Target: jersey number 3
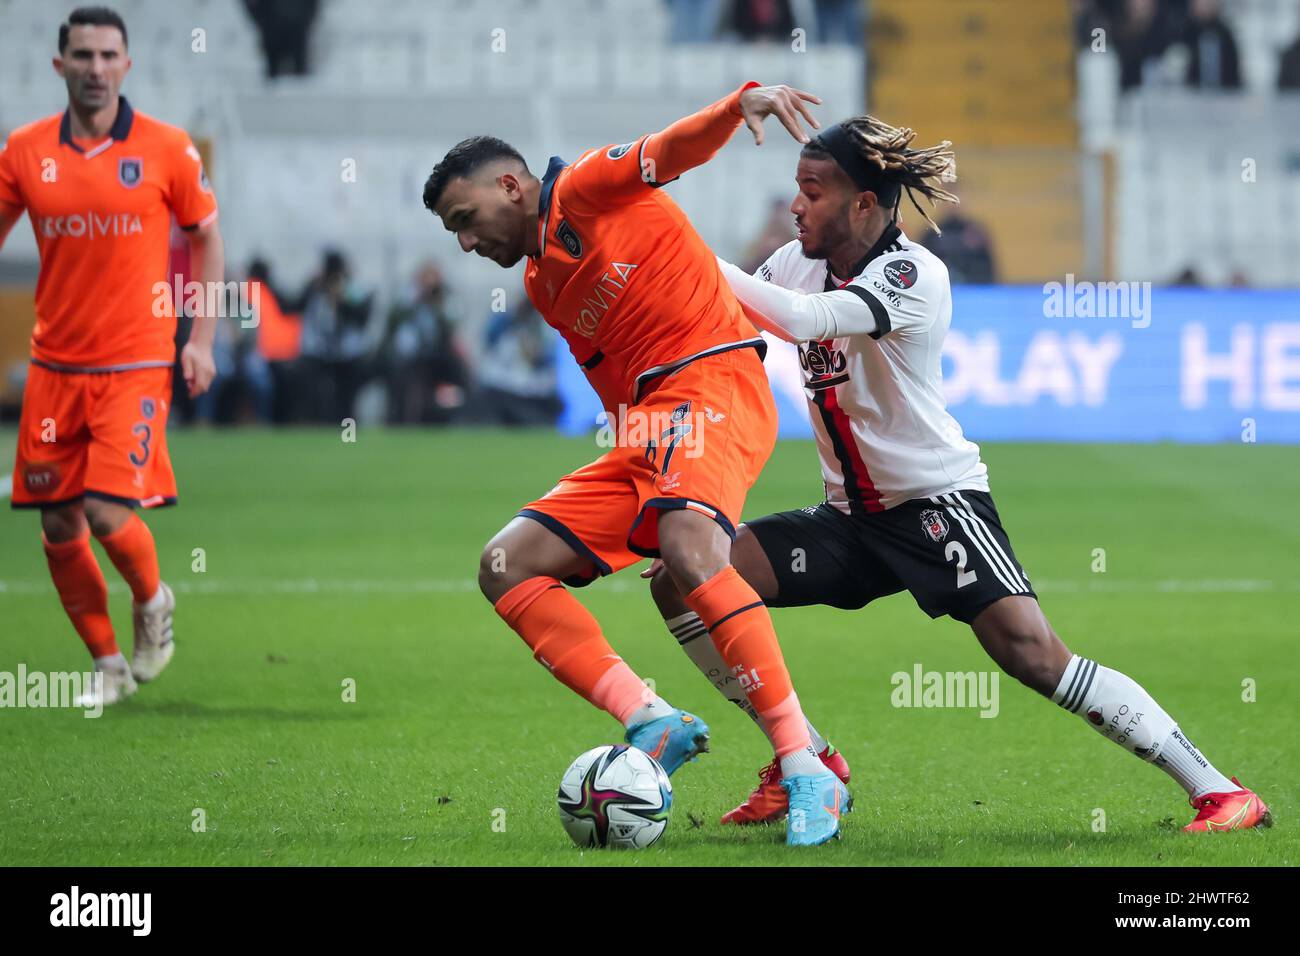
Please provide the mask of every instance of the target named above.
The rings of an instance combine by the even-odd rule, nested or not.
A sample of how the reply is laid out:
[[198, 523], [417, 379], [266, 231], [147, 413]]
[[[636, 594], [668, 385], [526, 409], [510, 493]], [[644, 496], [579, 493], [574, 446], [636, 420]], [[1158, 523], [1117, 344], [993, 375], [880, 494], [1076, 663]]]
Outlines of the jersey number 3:
[[977, 573], [973, 570], [967, 570], [967, 553], [963, 545], [957, 541], [950, 541], [945, 548], [945, 558], [950, 561], [956, 558], [957, 562], [957, 588], [959, 589], [976, 581]]
[[148, 462], [150, 454], [151, 427], [141, 421], [133, 426], [132, 431], [137, 437], [141, 446], [139, 454], [134, 451], [129, 454], [130, 461], [137, 467], [142, 467]]

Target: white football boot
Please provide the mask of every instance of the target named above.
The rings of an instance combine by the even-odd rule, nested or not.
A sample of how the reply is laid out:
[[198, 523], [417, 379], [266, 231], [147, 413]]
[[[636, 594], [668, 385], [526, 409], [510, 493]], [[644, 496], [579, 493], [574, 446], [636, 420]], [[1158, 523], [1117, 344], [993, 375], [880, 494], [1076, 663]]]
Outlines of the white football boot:
[[103, 676], [74, 699], [74, 706], [92, 710], [115, 704], [136, 693], [138, 686], [124, 658], [119, 655], [110, 663], [95, 661], [95, 673]]
[[168, 664], [174, 652], [173, 633], [173, 615], [175, 604], [173, 592], [165, 583], [160, 582], [161, 601], [156, 608], [151, 608], [152, 601], [145, 604], [133, 603], [134, 645], [131, 668], [136, 682], [145, 683], [158, 677]]

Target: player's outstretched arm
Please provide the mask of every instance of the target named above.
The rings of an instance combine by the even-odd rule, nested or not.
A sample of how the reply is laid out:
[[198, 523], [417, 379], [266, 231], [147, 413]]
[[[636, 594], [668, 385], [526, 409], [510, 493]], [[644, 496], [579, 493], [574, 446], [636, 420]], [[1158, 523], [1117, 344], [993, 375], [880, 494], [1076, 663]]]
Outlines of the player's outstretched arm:
[[718, 257], [719, 268], [750, 319], [759, 327], [787, 341], [797, 343], [853, 335], [874, 333], [880, 326], [872, 303], [865, 297], [870, 295], [854, 287], [827, 292], [810, 294], [787, 289], [759, 278]]
[[[191, 397], [195, 397], [207, 391], [216, 374], [213, 347], [218, 316], [205, 314], [195, 316], [189, 338], [181, 353], [182, 371]], [[224, 244], [215, 218], [187, 232], [195, 280], [205, 289], [212, 288], [211, 282], [223, 283], [225, 277]], [[206, 309], [209, 297], [205, 294], [201, 308]]]
[[729, 96], [696, 113], [677, 121], [663, 130], [649, 136], [642, 150], [642, 170], [650, 175], [649, 181], [666, 182], [711, 159], [728, 140], [743, 121], [753, 133], [756, 144], [761, 144], [764, 136], [763, 120], [774, 115], [798, 142], [805, 143], [810, 139], [798, 123], [801, 115], [813, 129], [820, 127], [805, 104], [822, 102], [815, 95], [783, 85], [767, 86], [749, 83]]
[[806, 105], [821, 103], [813, 94], [783, 86], [766, 87], [751, 82], [702, 110], [677, 121], [662, 130], [624, 145], [588, 151], [568, 172], [568, 184], [578, 200], [596, 211], [608, 204], [634, 201], [644, 195], [646, 190], [667, 184], [688, 170], [708, 162], [744, 122], [753, 131], [756, 143], [763, 142], [763, 120], [775, 115], [799, 143], [809, 141], [800, 124], [800, 116], [813, 128], [819, 128]]

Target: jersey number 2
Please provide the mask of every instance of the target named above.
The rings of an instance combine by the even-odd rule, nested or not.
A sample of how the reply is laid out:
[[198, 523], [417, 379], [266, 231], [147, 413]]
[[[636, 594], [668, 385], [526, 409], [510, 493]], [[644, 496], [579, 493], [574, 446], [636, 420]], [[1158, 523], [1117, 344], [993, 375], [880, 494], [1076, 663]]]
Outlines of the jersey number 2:
[[956, 541], [950, 541], [945, 548], [945, 556], [947, 560], [957, 559], [957, 588], [959, 589], [977, 580], [977, 573], [973, 570], [967, 570], [967, 553], [963, 545]]

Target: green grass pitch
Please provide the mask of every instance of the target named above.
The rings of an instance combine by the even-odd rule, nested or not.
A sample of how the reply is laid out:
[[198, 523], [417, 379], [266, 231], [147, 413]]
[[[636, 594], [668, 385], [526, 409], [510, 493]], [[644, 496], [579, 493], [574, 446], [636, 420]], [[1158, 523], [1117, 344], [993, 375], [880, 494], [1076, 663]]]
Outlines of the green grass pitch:
[[[851, 761], [856, 804], [839, 843], [800, 852], [782, 846], [783, 828], [723, 829], [716, 820], [747, 793], [769, 752], [761, 735], [697, 673], [662, 626], [634, 568], [580, 592], [618, 651], [667, 698], [711, 723], [713, 751], [674, 775], [674, 815], [662, 841], [643, 853], [579, 852], [558, 825], [554, 793], [567, 762], [588, 747], [621, 739], [620, 728], [549, 677], [479, 595], [473, 582], [480, 547], [519, 507], [597, 453], [593, 441], [540, 433], [361, 430], [350, 445], [335, 431], [176, 432], [171, 445], [181, 487], [181, 507], [149, 513], [165, 577], [178, 591], [177, 658], [162, 679], [94, 721], [73, 710], [0, 709], [0, 860], [7, 864], [348, 864], [743, 865], [800, 864], [1295, 865], [1300, 859], [1296, 830], [1300, 681], [1295, 642], [1300, 634], [1300, 510], [1294, 506], [1300, 449], [1259, 446], [989, 445], [984, 449], [1002, 518], [1056, 629], [1073, 649], [1126, 672], [1148, 688], [1211, 760], [1261, 792], [1278, 822], [1271, 830], [1192, 838], [1177, 831], [1193, 815], [1181, 790], [1166, 776], [1103, 740], [1080, 721], [1003, 676], [996, 719], [969, 709], [896, 709], [889, 700], [895, 671], [993, 671], [967, 627], [926, 618], [905, 593], [851, 613], [822, 608], [775, 611], [776, 624], [806, 711]], [[34, 513], [0, 514], [0, 670], [82, 671], [89, 663], [49, 584]], [[822, 490], [812, 444], [783, 441], [749, 500], [747, 516], [816, 503]], [[130, 646], [129, 595], [102, 553], [119, 637]], [[12, 455], [13, 431], [0, 433], [0, 453]], [[1105, 573], [1094, 573], [1094, 549], [1105, 549]], [[356, 702], [343, 701], [345, 680], [355, 681]], [[200, 548], [207, 568], [191, 570]], [[207, 830], [193, 831], [198, 808]]]

